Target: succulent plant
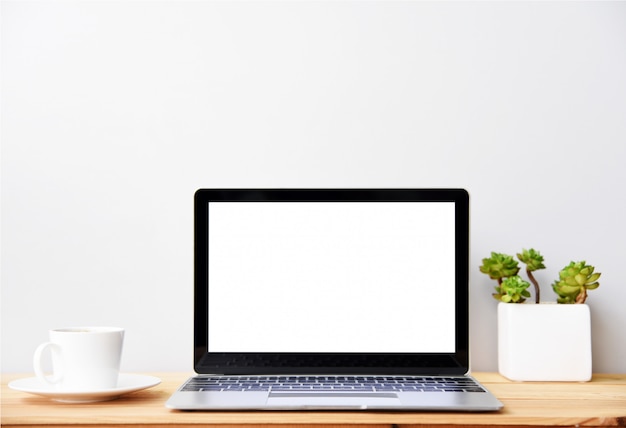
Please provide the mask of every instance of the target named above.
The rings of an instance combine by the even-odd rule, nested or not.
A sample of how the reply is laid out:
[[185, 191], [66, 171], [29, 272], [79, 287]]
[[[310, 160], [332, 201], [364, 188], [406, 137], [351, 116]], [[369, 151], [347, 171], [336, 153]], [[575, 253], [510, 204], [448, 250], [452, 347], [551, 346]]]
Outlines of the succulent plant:
[[545, 265], [543, 264], [544, 258], [539, 252], [531, 248], [530, 250], [523, 249], [522, 252], [517, 254], [518, 259], [524, 263], [529, 271], [533, 271], [541, 269], [545, 269]]
[[[479, 270], [498, 282], [493, 297], [500, 301], [507, 303], [522, 303], [531, 295], [527, 289], [530, 285], [518, 275], [520, 268], [517, 260], [507, 254], [491, 252], [491, 257], [483, 259]], [[572, 262], [559, 272], [559, 279], [552, 284], [552, 288], [558, 296], [557, 303], [584, 303], [587, 298], [587, 290], [597, 289], [599, 285], [597, 281], [601, 274], [594, 272], [595, 267], [588, 265], [584, 261]], [[543, 256], [537, 251], [532, 248], [528, 250], [523, 249], [521, 253], [517, 253], [517, 258], [526, 265], [526, 272], [529, 279], [534, 285], [536, 298], [535, 302], [540, 304], [540, 287], [532, 272], [545, 268]]]
[[599, 286], [598, 280], [601, 274], [599, 273], [594, 273], [595, 268], [591, 265], [587, 265], [585, 261], [573, 262], [573, 261], [559, 272], [559, 280], [555, 281], [552, 286], [558, 296], [557, 301], [560, 303], [585, 303], [587, 296], [587, 290], [597, 289]]
[[530, 285], [530, 283], [523, 280], [520, 276], [516, 275], [505, 279], [496, 287], [496, 293], [493, 294], [493, 297], [505, 303], [523, 303], [530, 295], [527, 289]]
[[491, 252], [491, 257], [482, 259], [482, 264], [480, 267], [480, 271], [488, 275], [492, 279], [497, 280], [500, 286], [505, 277], [506, 278], [517, 275], [520, 269], [517, 261], [511, 256], [501, 253]]
[[539, 285], [532, 272], [541, 269], [545, 269], [545, 265], [543, 263], [544, 259], [542, 255], [537, 251], [531, 248], [530, 250], [523, 249], [522, 252], [517, 254], [518, 259], [526, 265], [526, 272], [529, 279], [534, 285], [535, 293], [535, 302], [538, 303], [540, 302], [540, 289]]

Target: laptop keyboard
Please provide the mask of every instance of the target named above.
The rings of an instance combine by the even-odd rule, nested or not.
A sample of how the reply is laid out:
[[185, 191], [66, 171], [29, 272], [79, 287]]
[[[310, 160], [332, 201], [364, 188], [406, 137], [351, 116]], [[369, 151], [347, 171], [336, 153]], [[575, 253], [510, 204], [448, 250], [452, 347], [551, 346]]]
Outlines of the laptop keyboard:
[[191, 379], [182, 387], [182, 391], [279, 391], [365, 391], [369, 392], [386, 391], [458, 392], [486, 392], [483, 388], [470, 378], [440, 377], [386, 376], [198, 376]]

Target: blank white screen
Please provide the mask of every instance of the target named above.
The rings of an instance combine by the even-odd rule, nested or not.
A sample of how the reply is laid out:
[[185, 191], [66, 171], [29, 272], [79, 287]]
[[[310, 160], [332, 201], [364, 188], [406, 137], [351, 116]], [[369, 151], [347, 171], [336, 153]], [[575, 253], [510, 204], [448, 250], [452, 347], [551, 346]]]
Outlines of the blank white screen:
[[390, 203], [362, 202], [211, 202], [209, 206], [209, 313], [208, 344], [211, 352], [454, 352], [455, 229], [453, 203], [394, 202]]

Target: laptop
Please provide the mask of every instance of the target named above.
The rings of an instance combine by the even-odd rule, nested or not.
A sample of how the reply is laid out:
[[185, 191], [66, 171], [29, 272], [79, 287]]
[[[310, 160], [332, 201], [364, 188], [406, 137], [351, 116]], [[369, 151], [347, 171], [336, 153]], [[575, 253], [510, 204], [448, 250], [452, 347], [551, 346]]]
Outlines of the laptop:
[[166, 402], [167, 408], [185, 410], [390, 410], [492, 411], [502, 408], [502, 403], [469, 375], [468, 296], [469, 196], [464, 189], [200, 189], [195, 193], [194, 210], [195, 265], [194, 320], [194, 362], [196, 375], [187, 380]]

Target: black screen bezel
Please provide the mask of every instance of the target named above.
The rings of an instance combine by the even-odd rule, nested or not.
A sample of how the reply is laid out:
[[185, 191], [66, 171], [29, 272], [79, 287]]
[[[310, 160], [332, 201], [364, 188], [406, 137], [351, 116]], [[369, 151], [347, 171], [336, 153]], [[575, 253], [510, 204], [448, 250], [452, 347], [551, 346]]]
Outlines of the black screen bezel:
[[[200, 374], [216, 373], [223, 374], [258, 374], [261, 365], [265, 373], [280, 374], [299, 374], [303, 373], [320, 374], [364, 373], [373, 374], [408, 374], [459, 375], [469, 372], [469, 265], [469, 195], [465, 189], [199, 189], [194, 196], [194, 370]], [[456, 277], [455, 292], [456, 336], [454, 353], [387, 354], [383, 353], [371, 354], [353, 353], [329, 354], [287, 353], [208, 353], [208, 212], [209, 201], [234, 202], [238, 201], [253, 202], [289, 201], [298, 202], [331, 202], [335, 201], [362, 202], [432, 201], [437, 202], [455, 202], [455, 271]]]

